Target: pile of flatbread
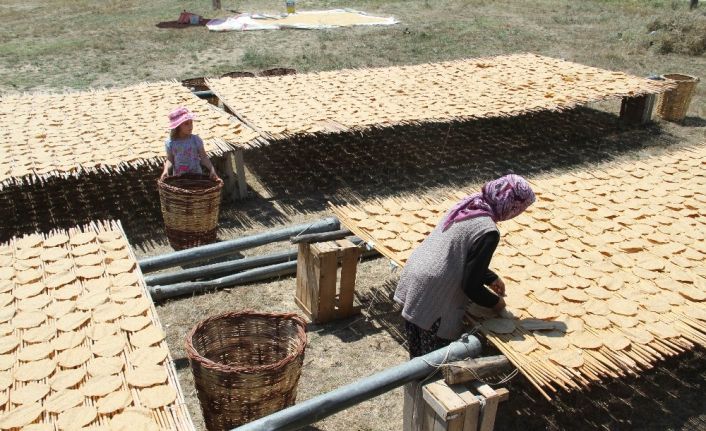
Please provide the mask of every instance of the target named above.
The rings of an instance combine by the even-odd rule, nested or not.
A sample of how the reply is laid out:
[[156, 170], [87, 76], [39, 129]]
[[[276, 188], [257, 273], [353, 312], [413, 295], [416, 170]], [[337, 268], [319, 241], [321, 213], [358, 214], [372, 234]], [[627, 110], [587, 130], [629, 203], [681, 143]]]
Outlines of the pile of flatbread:
[[[706, 144], [669, 151], [648, 158], [623, 162], [532, 181], [538, 200], [529, 210], [512, 220], [499, 223], [501, 241], [490, 265], [506, 282], [509, 317], [499, 318], [481, 307], [471, 306], [469, 316], [488, 337], [531, 379], [540, 386], [579, 387], [606, 375], [619, 376], [648, 368], [658, 360], [706, 342]], [[442, 201], [429, 199], [372, 201], [360, 205], [334, 206], [334, 211], [348, 228], [402, 266], [416, 247], [439, 221], [447, 209], [469, 190]]]
[[194, 125], [194, 133], [201, 137], [208, 153], [217, 154], [231, 150], [235, 146], [247, 145], [259, 135], [233, 117], [191, 94], [189, 90], [176, 82], [158, 82], [117, 89], [96, 90], [58, 94], [31, 94], [3, 97], [0, 107], [0, 122], [4, 125], [0, 130], [0, 185], [13, 178], [20, 179], [29, 176], [44, 176], [74, 174], [83, 171], [93, 171], [104, 169], [115, 171], [122, 165], [135, 165], [145, 161], [162, 160], [165, 155], [164, 143], [168, 135], [168, 113], [176, 107], [184, 105], [197, 115], [198, 120]]
[[513, 116], [546, 110], [563, 110], [603, 99], [661, 92], [668, 90], [670, 84], [533, 54], [514, 54], [501, 56], [416, 65], [366, 69], [354, 69], [243, 80], [226, 78], [208, 80], [207, 84], [224, 104], [259, 130], [276, 138], [300, 134], [313, 134], [400, 124]]
[[109, 426], [113, 429], [162, 429], [193, 429], [189, 415], [183, 407], [183, 400], [164, 339], [165, 335], [157, 319], [152, 302], [147, 294], [134, 257], [118, 223], [106, 223], [85, 228], [16, 238], [9, 243], [0, 245], [0, 429], [78, 429], [85, 426]]

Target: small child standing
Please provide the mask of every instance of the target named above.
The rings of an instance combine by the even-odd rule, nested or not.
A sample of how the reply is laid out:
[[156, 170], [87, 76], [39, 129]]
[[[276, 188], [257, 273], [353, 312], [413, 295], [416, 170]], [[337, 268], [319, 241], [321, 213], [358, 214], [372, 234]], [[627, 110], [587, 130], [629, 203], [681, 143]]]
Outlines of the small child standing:
[[196, 135], [192, 134], [193, 128], [193, 120], [197, 117], [185, 107], [178, 107], [169, 114], [169, 128], [171, 129], [170, 136], [165, 145], [167, 157], [161, 179], [163, 180], [171, 173], [176, 176], [188, 173], [197, 174], [203, 174], [201, 165], [204, 165], [209, 171], [209, 175], [211, 179], [215, 180], [219, 179], [214, 167], [205, 151], [202, 139]]

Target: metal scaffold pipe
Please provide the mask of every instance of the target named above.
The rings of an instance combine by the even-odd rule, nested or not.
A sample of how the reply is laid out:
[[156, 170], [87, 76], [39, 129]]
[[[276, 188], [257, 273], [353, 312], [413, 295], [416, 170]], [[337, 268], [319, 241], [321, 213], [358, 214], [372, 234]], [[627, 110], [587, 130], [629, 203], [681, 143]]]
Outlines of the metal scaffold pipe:
[[245, 249], [252, 248], [278, 241], [288, 240], [292, 237], [300, 234], [326, 232], [340, 229], [340, 224], [337, 218], [329, 217], [317, 221], [293, 226], [263, 233], [193, 248], [143, 259], [138, 262], [142, 272], [147, 273], [171, 267], [184, 265], [228, 255]]
[[438, 369], [440, 364], [464, 359], [477, 356], [481, 351], [481, 345], [478, 339], [472, 336], [468, 336], [445, 347], [423, 356], [342, 387], [254, 421], [234, 429], [231, 431], [292, 431], [297, 430], [355, 405], [408, 383], [425, 378]]

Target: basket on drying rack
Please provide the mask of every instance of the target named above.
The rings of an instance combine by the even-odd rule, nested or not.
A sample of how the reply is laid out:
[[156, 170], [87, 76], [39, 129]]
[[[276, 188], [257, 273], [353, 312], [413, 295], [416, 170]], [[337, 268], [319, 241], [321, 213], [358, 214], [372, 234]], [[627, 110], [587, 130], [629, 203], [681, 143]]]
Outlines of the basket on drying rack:
[[680, 122], [685, 118], [699, 78], [694, 76], [674, 73], [662, 75], [662, 78], [676, 82], [676, 88], [663, 93], [659, 98], [657, 109], [659, 116], [668, 121]]
[[262, 77], [271, 76], [279, 76], [296, 74], [297, 73], [296, 69], [288, 68], [274, 68], [270, 69], [264, 70], [258, 73], [258, 76]]
[[159, 179], [158, 183], [160, 202], [168, 240], [175, 250], [179, 250], [215, 242], [223, 183], [222, 179], [214, 180], [205, 175], [195, 174], [186, 174], [184, 175], [167, 177], [163, 180]]
[[194, 381], [207, 429], [211, 431], [227, 430], [275, 412], [294, 404], [307, 340], [304, 320], [295, 314], [260, 313], [251, 311], [225, 313], [210, 317], [198, 323], [187, 335], [185, 344], [194, 377]]

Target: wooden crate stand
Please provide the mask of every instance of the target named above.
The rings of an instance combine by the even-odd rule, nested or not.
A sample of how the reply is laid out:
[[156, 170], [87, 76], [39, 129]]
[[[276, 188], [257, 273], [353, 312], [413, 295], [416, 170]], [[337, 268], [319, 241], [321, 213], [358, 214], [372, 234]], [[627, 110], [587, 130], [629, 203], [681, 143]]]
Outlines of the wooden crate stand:
[[[305, 243], [299, 244], [297, 267], [297, 281], [295, 301], [312, 322], [321, 323], [345, 318], [360, 312], [360, 308], [353, 306], [356, 273], [358, 260], [361, 254], [361, 249], [347, 239], [331, 241], [309, 244]], [[341, 262], [340, 283], [338, 283], [338, 263]], [[337, 284], [339, 288], [337, 294]]]
[[499, 402], [509, 399], [509, 393], [505, 388], [493, 389], [489, 386], [476, 381], [467, 384], [447, 385], [442, 379], [422, 385], [417, 382], [410, 383], [405, 386], [403, 431], [493, 431]]

